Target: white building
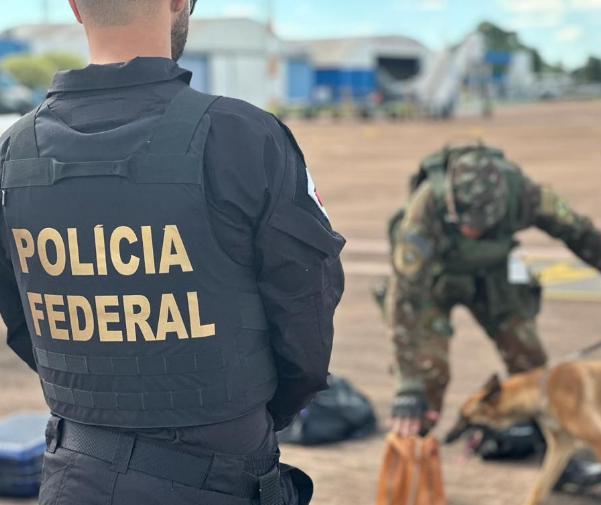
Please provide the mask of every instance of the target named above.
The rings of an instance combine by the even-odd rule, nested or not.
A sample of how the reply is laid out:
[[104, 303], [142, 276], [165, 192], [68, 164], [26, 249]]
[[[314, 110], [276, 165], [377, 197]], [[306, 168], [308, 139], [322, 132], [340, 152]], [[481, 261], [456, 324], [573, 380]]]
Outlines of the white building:
[[[186, 52], [180, 63], [183, 67], [194, 71], [193, 86], [204, 92], [243, 99], [263, 108], [269, 108], [288, 101], [292, 85], [290, 76], [294, 66], [299, 64], [308, 65], [307, 55], [294, 45], [284, 42], [272, 33], [267, 26], [249, 19], [192, 20]], [[88, 53], [86, 37], [82, 25], [74, 24], [25, 25], [6, 30], [0, 36], [27, 43], [33, 53], [66, 52], [78, 55], [87, 61]], [[311, 89], [307, 89], [302, 92], [308, 98]], [[295, 96], [300, 92], [295, 89]]]
[[520, 50], [513, 53], [510, 63], [507, 70], [505, 85], [507, 89], [507, 95], [512, 98], [527, 98], [532, 96], [533, 90], [536, 83], [537, 77], [534, 71], [534, 59], [533, 55], [530, 51]]

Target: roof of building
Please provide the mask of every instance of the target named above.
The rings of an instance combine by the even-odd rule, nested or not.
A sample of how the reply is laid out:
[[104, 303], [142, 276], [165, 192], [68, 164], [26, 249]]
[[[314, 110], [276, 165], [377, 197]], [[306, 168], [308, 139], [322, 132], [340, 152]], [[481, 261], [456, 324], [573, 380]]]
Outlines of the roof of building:
[[[242, 53], [247, 52], [262, 52], [271, 51], [284, 54], [299, 52], [295, 45], [283, 41], [276, 36], [267, 24], [254, 20], [245, 18], [203, 18], [191, 20], [187, 48], [188, 52], [210, 52], [221, 51]], [[34, 51], [42, 51], [46, 43], [51, 49], [67, 47], [72, 44], [75, 52], [87, 51], [87, 40], [82, 25], [75, 23], [53, 24], [27, 24], [8, 29], [0, 33], [0, 37], [30, 43]]]
[[416, 40], [402, 36], [371, 36], [367, 37], [361, 37], [339, 38], [296, 41], [296, 44], [307, 48], [315, 65], [319, 67], [337, 66], [357, 57], [357, 53], [370, 54], [377, 54], [393, 56], [412, 56], [417, 57], [429, 51], [425, 46]]
[[[276, 36], [269, 26], [259, 21], [245, 18], [202, 18], [191, 21], [187, 50], [193, 52], [229, 51], [234, 52], [274, 52], [280, 54], [309, 54], [316, 67], [334, 67], [352, 62], [362, 65], [369, 65], [375, 56], [420, 57], [429, 51], [424, 45], [413, 39], [401, 36], [383, 36], [355, 37], [297, 41], [285, 41]], [[71, 47], [87, 53], [87, 43], [83, 27], [77, 23], [63, 24], [27, 24], [7, 29], [0, 33], [0, 37], [31, 43], [35, 51], [40, 51], [47, 45], [53, 49]]]
[[7, 29], [0, 33], [0, 37], [22, 40], [29, 40], [35, 38], [51, 37], [55, 38], [61, 38], [67, 40], [74, 36], [85, 36], [85, 32], [82, 25], [75, 23], [67, 23], [59, 24], [52, 23], [48, 24], [27, 24], [21, 25]]

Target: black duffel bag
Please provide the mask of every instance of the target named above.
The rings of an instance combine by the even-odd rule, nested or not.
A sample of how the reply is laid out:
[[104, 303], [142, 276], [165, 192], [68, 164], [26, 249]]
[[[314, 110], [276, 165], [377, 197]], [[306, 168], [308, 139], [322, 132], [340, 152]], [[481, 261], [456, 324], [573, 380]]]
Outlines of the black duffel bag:
[[278, 434], [279, 443], [286, 443], [304, 445], [315, 445], [333, 443], [347, 440], [363, 438], [376, 431], [377, 421], [373, 408], [367, 398], [359, 392], [346, 380], [340, 377], [330, 376], [328, 379], [329, 389], [319, 393], [309, 406], [298, 415], [290, 426]]

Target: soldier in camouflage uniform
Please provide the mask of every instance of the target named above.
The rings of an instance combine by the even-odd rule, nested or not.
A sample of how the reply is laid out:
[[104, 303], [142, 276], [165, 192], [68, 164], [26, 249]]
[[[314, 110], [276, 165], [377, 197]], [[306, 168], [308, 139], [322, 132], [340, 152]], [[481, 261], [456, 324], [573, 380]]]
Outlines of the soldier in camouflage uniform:
[[516, 232], [534, 226], [561, 240], [585, 262], [601, 270], [601, 234], [589, 219], [574, 212], [566, 200], [547, 187], [538, 185], [526, 177], [519, 168], [505, 159], [502, 152], [482, 146], [444, 150], [428, 158], [422, 166], [423, 181], [416, 188], [404, 212], [395, 219], [391, 227], [392, 259], [394, 270], [386, 299], [386, 312], [392, 331], [396, 357], [397, 394], [392, 407], [393, 430], [402, 436], [411, 436], [421, 431], [426, 418], [431, 425], [437, 419], [449, 380], [449, 347], [453, 331], [450, 318], [452, 309], [457, 305], [465, 305], [496, 345], [510, 373], [516, 373], [544, 365], [548, 357], [537, 335], [536, 317], [540, 308], [540, 286], [535, 279], [520, 279], [513, 283], [509, 278], [508, 261], [511, 251], [517, 244], [513, 237]]

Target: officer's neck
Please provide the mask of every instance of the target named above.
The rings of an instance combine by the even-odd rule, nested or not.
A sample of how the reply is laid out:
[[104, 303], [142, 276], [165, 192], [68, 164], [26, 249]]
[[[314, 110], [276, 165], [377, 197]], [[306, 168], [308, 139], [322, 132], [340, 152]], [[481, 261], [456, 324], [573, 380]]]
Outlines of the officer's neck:
[[139, 57], [157, 57], [172, 58], [170, 27], [156, 26], [152, 24], [103, 27], [97, 27], [87, 30], [90, 50], [90, 64], [107, 64], [124, 62]]

